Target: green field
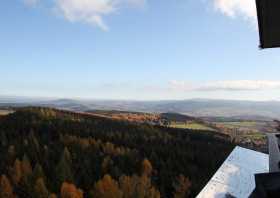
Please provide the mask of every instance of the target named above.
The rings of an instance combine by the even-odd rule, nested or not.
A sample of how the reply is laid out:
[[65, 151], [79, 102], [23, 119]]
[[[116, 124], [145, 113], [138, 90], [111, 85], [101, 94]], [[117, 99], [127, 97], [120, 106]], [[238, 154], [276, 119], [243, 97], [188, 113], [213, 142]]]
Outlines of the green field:
[[200, 130], [216, 131], [214, 129], [207, 126], [203, 124], [195, 122], [190, 122], [192, 123], [173, 123], [169, 126], [171, 127], [185, 129]]
[[258, 140], [256, 141], [265, 140], [266, 139], [266, 135], [261, 133], [249, 133], [251, 134], [247, 134], [243, 136], [249, 138], [252, 140]]

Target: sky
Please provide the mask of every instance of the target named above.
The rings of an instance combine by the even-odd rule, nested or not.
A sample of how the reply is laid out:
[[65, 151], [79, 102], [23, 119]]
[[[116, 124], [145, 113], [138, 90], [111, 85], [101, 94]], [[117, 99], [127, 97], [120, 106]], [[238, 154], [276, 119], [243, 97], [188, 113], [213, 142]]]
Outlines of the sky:
[[107, 99], [144, 100], [161, 100], [199, 98], [255, 100], [280, 100], [280, 62], [279, 49], [272, 49], [260, 50], [254, 0], [6, 0], [0, 2], [0, 96], [7, 96], [50, 97], [63, 98]]

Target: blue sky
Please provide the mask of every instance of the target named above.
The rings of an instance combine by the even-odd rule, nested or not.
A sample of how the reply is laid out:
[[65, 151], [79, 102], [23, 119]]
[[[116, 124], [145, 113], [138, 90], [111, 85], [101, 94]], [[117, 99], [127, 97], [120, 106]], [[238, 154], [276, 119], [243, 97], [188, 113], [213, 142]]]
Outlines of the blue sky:
[[280, 62], [279, 49], [263, 50], [258, 49], [258, 34], [255, 16], [254, 0], [104, 0], [10, 0], [0, 2], [0, 69], [1, 73], [0, 84], [0, 95], [13, 96], [26, 96], [72, 98], [113, 99], [130, 99], [143, 100], [205, 98], [261, 100], [280, 100]]

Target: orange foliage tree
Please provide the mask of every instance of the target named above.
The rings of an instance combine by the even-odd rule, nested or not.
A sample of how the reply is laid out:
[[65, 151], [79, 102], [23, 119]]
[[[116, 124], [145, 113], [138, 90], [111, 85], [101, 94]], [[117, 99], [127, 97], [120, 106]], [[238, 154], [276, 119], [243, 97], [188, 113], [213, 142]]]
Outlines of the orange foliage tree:
[[64, 182], [61, 187], [61, 198], [83, 198], [83, 191], [81, 189], [77, 189], [75, 185], [73, 184], [69, 184], [71, 183]]
[[119, 188], [118, 182], [113, 179], [112, 179], [110, 175], [105, 175], [102, 179], [95, 184], [94, 190], [95, 191], [91, 192], [92, 197], [103, 198], [122, 198], [122, 192]]
[[142, 173], [143, 175], [150, 176], [152, 173], [153, 168], [151, 163], [148, 159], [144, 159], [142, 163]]
[[4, 175], [2, 175], [0, 179], [0, 197], [3, 198], [13, 198], [16, 196], [14, 196], [12, 187], [10, 182], [8, 178]]

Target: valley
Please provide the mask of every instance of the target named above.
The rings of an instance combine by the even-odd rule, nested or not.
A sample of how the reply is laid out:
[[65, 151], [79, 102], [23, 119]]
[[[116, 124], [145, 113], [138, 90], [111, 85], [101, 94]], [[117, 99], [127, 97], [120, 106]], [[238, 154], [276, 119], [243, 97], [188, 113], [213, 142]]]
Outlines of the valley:
[[[61, 192], [73, 189], [73, 193], [84, 197], [95, 198], [103, 198], [113, 194], [115, 198], [122, 197], [131, 197], [136, 196], [153, 198], [166, 197], [174, 197], [178, 194], [188, 197], [195, 197], [235, 146], [230, 140], [229, 136], [200, 130], [182, 129], [159, 125], [133, 122], [85, 113], [38, 107], [15, 108], [15, 112], [0, 117], [0, 156], [2, 160], [0, 163], [1, 181], [5, 181], [13, 190], [10, 195], [21, 197], [35, 197], [43, 192], [47, 195], [52, 197], [61, 196]], [[171, 118], [174, 119], [174, 113]], [[106, 191], [102, 190], [106, 187]]]
[[[266, 133], [274, 133], [277, 125], [272, 118], [259, 115], [235, 116], [197, 116], [175, 112], [155, 112], [112, 110], [107, 110], [103, 108], [93, 110], [88, 106], [83, 108], [79, 105], [66, 105], [61, 103], [57, 105], [43, 104], [39, 102], [30, 105], [26, 102], [22, 103], [0, 104], [1, 108], [0, 113], [0, 154], [3, 160], [0, 164], [0, 170], [6, 180], [12, 187], [14, 195], [31, 197], [39, 193], [37, 188], [44, 188], [48, 196], [59, 197], [62, 190], [71, 186], [77, 194], [82, 193], [83, 197], [96, 198], [102, 198], [108, 196], [102, 189], [104, 185], [109, 185], [107, 192], [115, 194], [119, 197], [130, 197], [139, 193], [148, 193], [150, 198], [168, 198], [180, 194], [185, 197], [195, 197], [236, 145], [266, 153], [268, 152]], [[27, 170], [18, 167], [27, 166]], [[27, 186], [39, 186], [34, 189]], [[131, 190], [127, 189], [128, 185]]]
[[181, 129], [189, 129], [195, 131], [195, 130], [209, 132], [226, 135], [230, 137], [231, 141], [244, 147], [268, 153], [267, 140], [266, 133], [275, 133], [277, 125], [274, 121], [270, 120], [253, 120], [230, 118], [229, 117], [225, 118], [219, 117], [220, 118], [210, 117], [198, 117], [198, 118], [186, 115], [175, 113], [165, 113], [157, 114], [137, 112], [117, 111], [111, 111], [100, 110], [94, 111], [87, 112], [93, 115], [98, 116], [105, 117], [118, 120], [125, 120], [130, 122], [155, 125]]

